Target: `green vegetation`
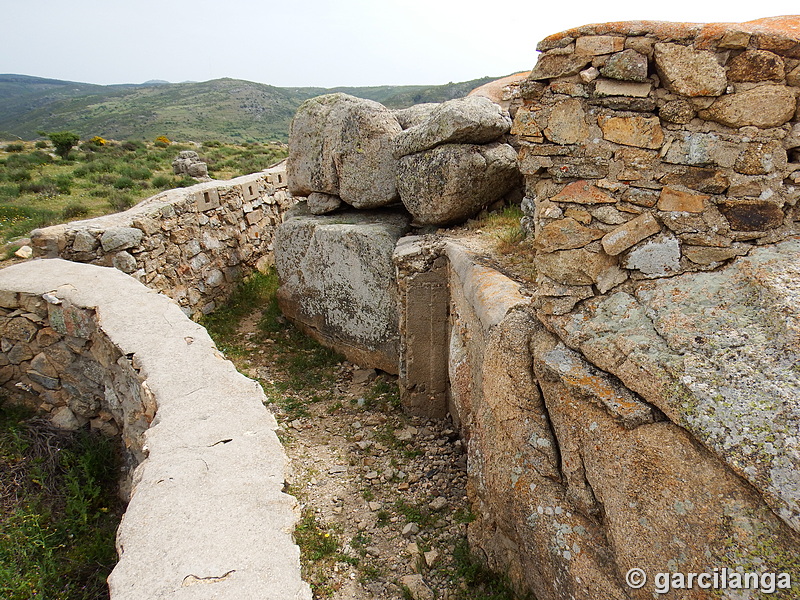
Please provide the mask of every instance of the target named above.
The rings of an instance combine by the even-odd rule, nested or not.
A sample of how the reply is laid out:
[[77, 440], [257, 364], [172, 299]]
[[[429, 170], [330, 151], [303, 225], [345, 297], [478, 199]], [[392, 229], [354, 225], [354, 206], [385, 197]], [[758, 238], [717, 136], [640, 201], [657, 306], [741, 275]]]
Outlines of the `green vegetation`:
[[[76, 146], [75, 134], [66, 132], [48, 134], [54, 144], [62, 144], [52, 149], [47, 142], [11, 144], [0, 150], [0, 241], [28, 234], [32, 229], [70, 220], [90, 218], [128, 209], [138, 202], [163, 190], [194, 185], [195, 179], [172, 174], [172, 162], [181, 150], [191, 149], [195, 146], [166, 143], [162, 140], [151, 143], [131, 140], [120, 143], [95, 137]], [[257, 144], [233, 145], [218, 143], [213, 148], [199, 149], [199, 155], [208, 163], [210, 176], [217, 179], [227, 179], [263, 170], [286, 156], [285, 146], [277, 144]], [[57, 161], [47, 148], [59, 153], [63, 158]]]
[[523, 281], [531, 282], [535, 280], [535, 273], [532, 260], [533, 252], [533, 237], [527, 238], [520, 225], [520, 221], [524, 215], [520, 207], [516, 205], [506, 206], [502, 211], [483, 213], [476, 218], [468, 221], [467, 226], [470, 230], [481, 232], [490, 242], [496, 263], [495, 267], [509, 274], [514, 278]]
[[455, 566], [449, 574], [453, 581], [463, 582], [463, 586], [456, 593], [455, 600], [536, 600], [530, 594], [523, 596], [516, 594], [507, 577], [498, 575], [487, 569], [485, 565], [471, 553], [466, 539], [461, 539], [456, 543], [453, 555]]
[[320, 88], [284, 88], [228, 78], [196, 83], [102, 86], [17, 75], [0, 75], [0, 139], [35, 139], [39, 130], [72, 130], [85, 139], [98, 134], [109, 139], [130, 139], [153, 140], [165, 134], [172, 140], [197, 140], [216, 139], [230, 143], [238, 143], [271, 140], [286, 142], [291, 119], [299, 105], [308, 98], [332, 92], [342, 92], [380, 102], [391, 108], [401, 108], [424, 102], [439, 102], [466, 95], [469, 91], [493, 79], [488, 77], [465, 82], [433, 86], [391, 86]]
[[67, 159], [72, 148], [77, 144], [80, 139], [80, 136], [73, 132], [67, 131], [59, 131], [46, 134], [54, 146], [56, 154], [57, 154], [63, 159]]
[[86, 432], [67, 434], [53, 429], [46, 420], [32, 417], [23, 410], [0, 407], [0, 596], [9, 600], [26, 600], [32, 598], [74, 600], [96, 600], [108, 597], [106, 579], [116, 561], [115, 533], [122, 510], [115, 491], [118, 466], [114, 441]]
[[263, 348], [269, 360], [281, 375], [279, 379], [261, 382], [269, 402], [276, 404], [287, 418], [291, 419], [308, 415], [302, 392], [312, 391], [311, 401], [315, 402], [331, 398], [335, 377], [335, 368], [343, 358], [335, 352], [322, 346], [316, 341], [302, 333], [282, 316], [278, 307], [276, 294], [279, 283], [277, 274], [273, 267], [267, 274], [256, 273], [244, 280], [234, 292], [225, 305], [203, 319], [202, 323], [222, 351], [236, 362], [240, 369], [247, 368], [246, 357], [249, 351], [243, 344], [239, 329], [243, 319], [254, 312], [261, 312], [256, 334], [248, 340]]

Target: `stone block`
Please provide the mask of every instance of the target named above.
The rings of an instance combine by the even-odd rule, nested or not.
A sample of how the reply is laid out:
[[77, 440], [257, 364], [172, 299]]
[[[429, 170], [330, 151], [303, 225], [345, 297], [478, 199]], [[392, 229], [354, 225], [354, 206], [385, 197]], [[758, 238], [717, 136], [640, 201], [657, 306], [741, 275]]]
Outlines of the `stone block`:
[[668, 101], [661, 105], [659, 111], [659, 117], [663, 120], [671, 123], [680, 124], [688, 124], [695, 116], [695, 111], [690, 103], [683, 99], [677, 99]]
[[599, 229], [586, 227], [571, 218], [566, 218], [551, 222], [541, 227], [535, 238], [534, 247], [538, 250], [546, 253], [555, 251], [582, 247], [595, 240], [602, 238], [605, 232]]
[[220, 207], [220, 197], [218, 189], [214, 188], [209, 188], [195, 193], [195, 205], [198, 212], [204, 212]]
[[738, 247], [722, 247], [694, 246], [682, 244], [682, 252], [684, 256], [693, 262], [702, 265], [706, 265], [720, 263], [747, 252], [746, 248]]
[[705, 208], [705, 201], [711, 197], [707, 195], [696, 194], [665, 186], [662, 190], [657, 205], [658, 210], [695, 213], [702, 213]]
[[515, 115], [510, 133], [517, 136], [538, 138], [542, 136], [542, 131], [540, 125], [537, 121], [537, 114], [541, 109], [541, 107], [521, 107], [517, 111]]
[[725, 92], [727, 85], [725, 70], [718, 62], [715, 54], [711, 52], [671, 43], [656, 43], [654, 47], [654, 57], [658, 73], [664, 85], [674, 92], [688, 97], [707, 96], [720, 96]]
[[666, 277], [677, 273], [680, 269], [680, 260], [681, 256], [679, 240], [670, 234], [666, 234], [646, 241], [632, 249], [623, 259], [622, 266], [627, 269], [636, 270], [647, 277]]
[[733, 167], [741, 151], [739, 144], [722, 138], [718, 133], [698, 133], [684, 132], [677, 138], [672, 141], [661, 159], [666, 163], [699, 166], [716, 166], [728, 168]]
[[612, 204], [617, 202], [616, 199], [601, 190], [589, 181], [584, 180], [571, 183], [566, 186], [559, 192], [550, 199], [554, 202], [561, 202], [574, 203], [586, 205], [593, 204]]
[[620, 117], [600, 116], [597, 121], [602, 131], [604, 139], [624, 145], [653, 149], [658, 149], [663, 145], [664, 135], [658, 117], [643, 117], [639, 116], [627, 117]]
[[652, 83], [642, 83], [623, 81], [619, 81], [608, 79], [598, 79], [595, 84], [595, 95], [600, 97], [607, 96], [623, 96], [639, 98], [646, 98], [650, 94], [652, 87]]
[[727, 200], [719, 203], [718, 208], [728, 221], [731, 228], [736, 231], [763, 231], [776, 228], [783, 224], [785, 214], [779, 206], [772, 202], [757, 200]]
[[549, 140], [559, 144], [576, 144], [583, 141], [587, 138], [589, 131], [586, 121], [586, 114], [579, 99], [570, 98], [556, 103], [548, 117], [547, 125], [543, 131], [545, 135]]
[[303, 202], [290, 210], [284, 223], [276, 229], [274, 241], [275, 262], [281, 283], [277, 298], [282, 311], [299, 326], [322, 343], [340, 352], [353, 362], [362, 366], [378, 368], [391, 373], [397, 373], [399, 356], [399, 318], [398, 295], [394, 264], [392, 258], [396, 242], [408, 229], [408, 216], [399, 211], [380, 212], [360, 211], [339, 212], [334, 216], [312, 216]]
[[781, 172], [787, 167], [787, 154], [781, 142], [774, 140], [770, 142], [753, 142], [747, 143], [736, 161], [734, 168], [736, 172], [747, 175], [765, 175], [775, 171]]
[[109, 252], [124, 250], [136, 247], [141, 243], [144, 233], [139, 229], [131, 227], [110, 227], [104, 231], [100, 238], [100, 242], [104, 251]]
[[587, 55], [592, 56], [610, 54], [622, 51], [625, 46], [625, 38], [620, 36], [600, 35], [579, 36], [575, 42], [575, 55]]
[[659, 232], [661, 228], [658, 222], [649, 211], [631, 220], [605, 235], [602, 239], [602, 244], [604, 249], [608, 254], [613, 256], [618, 254], [650, 236]]
[[529, 80], [533, 81], [551, 79], [578, 74], [585, 66], [591, 62], [592, 56], [587, 54], [585, 55], [569, 54], [565, 55], [549, 54], [540, 55], [537, 63], [529, 76]]
[[241, 184], [242, 194], [242, 198], [244, 202], [251, 202], [259, 199], [261, 195], [259, 189], [259, 185], [257, 181], [249, 182]]
[[751, 89], [724, 96], [715, 101], [709, 109], [698, 111], [701, 117], [735, 128], [747, 126], [755, 126], [761, 128], [779, 127], [793, 119], [797, 108], [796, 95], [792, 88], [780, 85], [765, 84]]
[[648, 62], [647, 57], [632, 49], [626, 49], [609, 57], [605, 64], [600, 69], [600, 73], [604, 76], [616, 80], [636, 82], [646, 82], [648, 79]]
[[448, 372], [448, 335], [449, 293], [445, 269], [441, 267], [408, 276], [403, 283], [404, 289], [401, 301], [404, 307], [401, 328], [405, 342], [403, 360], [405, 368], [400, 384], [403, 391], [401, 398], [404, 408], [412, 414], [441, 418], [447, 413]]
[[687, 167], [683, 171], [670, 173], [661, 177], [659, 181], [666, 185], [681, 185], [702, 192], [709, 194], [722, 194], [728, 189], [729, 181], [724, 171], [718, 169], [698, 167]]
[[562, 250], [546, 254], [537, 254], [534, 261], [537, 272], [561, 284], [572, 286], [588, 286], [598, 283], [609, 270], [613, 271], [618, 269], [616, 257], [611, 256], [603, 252], [591, 252], [581, 248], [575, 249]]
[[785, 68], [784, 61], [780, 56], [765, 50], [748, 49], [730, 60], [727, 65], [727, 76], [729, 81], [738, 82], [783, 81]]

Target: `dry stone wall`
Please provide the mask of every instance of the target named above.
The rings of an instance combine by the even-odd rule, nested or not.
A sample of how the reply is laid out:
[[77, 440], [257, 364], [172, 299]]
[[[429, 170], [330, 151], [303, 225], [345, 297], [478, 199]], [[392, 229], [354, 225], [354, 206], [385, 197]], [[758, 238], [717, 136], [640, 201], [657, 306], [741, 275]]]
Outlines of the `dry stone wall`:
[[243, 275], [271, 256], [273, 234], [284, 213], [295, 201], [287, 190], [284, 165], [280, 165], [263, 172], [222, 182], [214, 181], [161, 193], [122, 213], [35, 230], [30, 237], [37, 256], [60, 257], [68, 260], [115, 267], [153, 288], [165, 293], [178, 302], [187, 315], [194, 317], [210, 313], [230, 292]]
[[175, 303], [115, 269], [51, 259], [26, 262], [0, 270], [0, 334], [3, 386], [50, 416], [58, 426], [73, 428], [89, 424], [109, 435], [119, 431], [129, 451], [127, 480], [128, 506], [116, 536], [119, 560], [109, 579], [111, 600], [151, 600], [155, 598], [309, 600], [312, 592], [300, 577], [299, 551], [290, 534], [296, 521], [295, 499], [283, 493], [285, 455], [276, 435], [277, 422], [264, 405], [265, 398], [259, 384], [241, 375], [217, 350], [204, 328], [190, 320]]
[[739, 24], [696, 25], [642, 22], [613, 23], [581, 27], [546, 38], [538, 45], [542, 54], [527, 81], [520, 88], [525, 103], [516, 112], [512, 131], [520, 140], [519, 163], [526, 182], [525, 225], [535, 240], [538, 308], [547, 313], [566, 313], [579, 301], [607, 291], [624, 282], [713, 269], [759, 245], [774, 243], [798, 232], [800, 185], [800, 128], [797, 99], [800, 89], [797, 17], [784, 17]]

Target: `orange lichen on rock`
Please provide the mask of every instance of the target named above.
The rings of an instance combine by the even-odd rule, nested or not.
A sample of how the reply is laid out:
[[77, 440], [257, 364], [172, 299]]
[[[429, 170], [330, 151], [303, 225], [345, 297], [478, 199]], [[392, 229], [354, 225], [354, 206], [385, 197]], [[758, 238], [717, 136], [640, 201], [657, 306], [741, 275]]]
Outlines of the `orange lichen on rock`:
[[787, 15], [759, 19], [741, 23], [687, 23], [640, 20], [590, 24], [567, 30], [547, 37], [539, 43], [538, 48], [541, 51], [561, 46], [571, 42], [570, 38], [594, 35], [650, 35], [659, 39], [672, 41], [693, 40], [697, 48], [705, 48], [721, 40], [727, 35], [738, 33], [757, 36], [757, 48], [778, 48], [800, 56], [800, 15]]

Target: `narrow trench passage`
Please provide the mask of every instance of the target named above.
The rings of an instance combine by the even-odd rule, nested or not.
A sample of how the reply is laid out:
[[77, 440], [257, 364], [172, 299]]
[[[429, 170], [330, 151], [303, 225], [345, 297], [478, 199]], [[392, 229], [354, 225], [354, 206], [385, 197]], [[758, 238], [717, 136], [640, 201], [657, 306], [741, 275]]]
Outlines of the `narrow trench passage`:
[[[400, 408], [395, 376], [354, 365], [302, 335], [282, 318], [271, 298], [240, 312], [228, 326], [228, 334], [218, 334], [215, 323], [205, 323], [214, 339], [242, 373], [260, 382], [280, 425], [278, 433], [290, 460], [286, 490], [299, 500], [302, 515], [294, 536], [301, 549], [304, 579], [312, 586], [314, 597], [353, 600], [409, 598], [458, 600], [513, 597], [501, 580], [489, 574], [471, 559], [466, 544], [467, 523], [472, 519], [466, 496], [466, 452], [449, 420], [430, 420], [406, 416]], [[228, 318], [222, 312], [215, 320]]]

